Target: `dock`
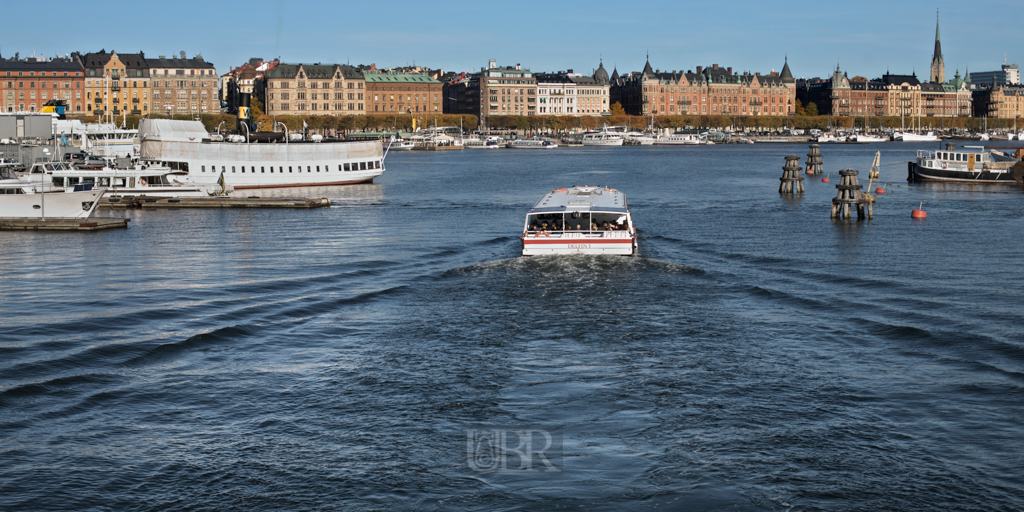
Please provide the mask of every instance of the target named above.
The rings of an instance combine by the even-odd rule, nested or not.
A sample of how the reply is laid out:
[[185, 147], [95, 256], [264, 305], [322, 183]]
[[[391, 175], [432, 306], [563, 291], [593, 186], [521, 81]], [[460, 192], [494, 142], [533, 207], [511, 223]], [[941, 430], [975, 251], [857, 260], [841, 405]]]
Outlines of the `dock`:
[[263, 197], [204, 197], [184, 198], [133, 197], [131, 198], [104, 198], [103, 205], [113, 208], [140, 209], [164, 209], [229, 208], [233, 209], [244, 208], [279, 208], [304, 209], [326, 207], [330, 206], [330, 200], [326, 198], [285, 198]]
[[130, 219], [110, 217], [94, 217], [81, 219], [77, 218], [36, 218], [0, 218], [0, 230], [30, 230], [37, 231], [41, 230], [54, 231], [94, 231], [119, 228], [126, 228]]

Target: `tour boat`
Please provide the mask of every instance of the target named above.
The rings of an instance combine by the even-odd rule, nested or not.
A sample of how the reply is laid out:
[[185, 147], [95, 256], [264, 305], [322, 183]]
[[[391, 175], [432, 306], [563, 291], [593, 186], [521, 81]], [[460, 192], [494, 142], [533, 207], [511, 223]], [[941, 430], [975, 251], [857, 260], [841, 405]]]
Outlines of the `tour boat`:
[[979, 183], [1000, 183], [1011, 184], [1015, 183], [1013, 167], [1019, 160], [1004, 153], [994, 150], [975, 152], [953, 150], [951, 142], [944, 151], [918, 150], [916, 161], [908, 162], [908, 182], [956, 182]]
[[582, 138], [582, 144], [585, 146], [622, 146], [625, 139], [622, 135], [608, 131], [606, 128], [600, 131], [585, 133]]
[[201, 122], [176, 120], [144, 119], [140, 122], [141, 160], [145, 163], [156, 163], [184, 173], [190, 182], [200, 186], [217, 185], [222, 178], [236, 189], [241, 189], [369, 183], [384, 172], [382, 144], [381, 140], [332, 142], [292, 142], [276, 133], [254, 133], [249, 136], [228, 137], [227, 141], [213, 141]]
[[571, 188], [559, 188], [544, 195], [527, 213], [522, 240], [523, 255], [607, 254], [614, 255], [637, 255], [637, 236], [624, 194], [612, 188], [592, 186], [576, 186]]
[[829, 132], [825, 132], [827, 133], [822, 133], [816, 137], [816, 142], [822, 143], [841, 142], [846, 142], [847, 138], [844, 136], [837, 136], [836, 134]]
[[510, 141], [506, 145], [507, 148], [522, 149], [548, 149], [557, 148], [558, 144], [554, 142], [546, 140], [532, 138], [530, 139], [522, 139]]
[[706, 136], [694, 134], [669, 134], [661, 137], [654, 141], [652, 145], [693, 145], [706, 144], [707, 140]]
[[470, 149], [496, 149], [501, 147], [505, 144], [501, 137], [492, 135], [487, 137], [486, 139], [481, 139], [477, 137], [471, 137], [463, 140], [463, 147]]
[[44, 183], [35, 183], [21, 179], [7, 166], [0, 166], [0, 218], [86, 218], [92, 215], [106, 189], [100, 188], [82, 187], [76, 191], [66, 192], [62, 190], [55, 192], [56, 188]]

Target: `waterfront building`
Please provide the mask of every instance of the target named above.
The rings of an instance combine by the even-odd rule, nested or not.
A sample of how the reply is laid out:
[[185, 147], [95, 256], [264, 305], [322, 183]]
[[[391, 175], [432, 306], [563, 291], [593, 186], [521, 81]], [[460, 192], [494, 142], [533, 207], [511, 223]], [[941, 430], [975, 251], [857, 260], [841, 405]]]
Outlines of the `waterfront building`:
[[439, 114], [443, 112], [442, 83], [426, 74], [418, 73], [392, 72], [369, 72], [364, 74], [366, 91], [366, 112], [370, 114], [387, 113], [391, 114], [402, 113], [417, 113], [426, 112]]
[[531, 116], [537, 114], [537, 81], [532, 72], [520, 65], [499, 67], [495, 61], [489, 61], [488, 66], [471, 75], [463, 74], [444, 85], [443, 92], [450, 113], [477, 115], [481, 127], [487, 126], [487, 117], [495, 115], [506, 116]]
[[970, 81], [961, 77], [958, 71], [951, 81], [940, 83], [921, 83], [915, 75], [896, 75], [888, 73], [877, 79], [864, 81], [851, 79], [837, 66], [833, 76], [826, 80], [818, 79], [801, 80], [798, 89], [798, 98], [805, 107], [814, 103], [819, 115], [852, 116], [886, 116], [967, 117], [971, 115], [971, 96]]
[[611, 101], [618, 101], [629, 115], [732, 115], [775, 116], [795, 114], [796, 84], [787, 61], [780, 73], [774, 71], [767, 75], [756, 73], [734, 73], [731, 67], [723, 68], [716, 64], [706, 68], [698, 65], [695, 72], [653, 70], [648, 60], [642, 72], [619, 76], [616, 69], [613, 73], [611, 92]]
[[1011, 119], [1024, 118], [1024, 88], [1020, 85], [1010, 85], [998, 84], [992, 85], [980, 84], [973, 93], [973, 108], [975, 117], [988, 117], [1004, 119]]
[[85, 111], [84, 69], [78, 55], [73, 54], [64, 58], [30, 57], [21, 60], [17, 53], [13, 59], [0, 59], [0, 108], [6, 112], [37, 112], [49, 101], [56, 99], [65, 101], [67, 115], [82, 115]]
[[535, 75], [537, 82], [537, 115], [556, 115], [589, 116], [601, 115], [610, 112], [610, 81], [602, 62], [591, 77], [570, 70], [566, 72], [548, 73], [539, 73]]
[[132, 54], [119, 54], [114, 51], [108, 52], [101, 50], [100, 52], [88, 53], [80, 57], [85, 71], [86, 113], [90, 115], [141, 115], [149, 113], [150, 73], [144, 53]]
[[1020, 71], [1017, 64], [1006, 64], [1005, 59], [1000, 71], [974, 72], [969, 74], [971, 82], [977, 84], [1016, 85], [1020, 85]]
[[265, 74], [266, 90], [265, 113], [271, 115], [361, 115], [366, 113], [364, 96], [366, 83], [363, 73], [351, 66], [334, 64], [279, 64]]
[[[162, 55], [155, 59], [146, 59], [149, 66], [151, 82], [151, 101], [149, 111], [156, 113], [179, 114], [212, 114], [220, 112], [220, 102], [218, 92], [218, 77], [212, 63], [206, 62], [199, 54], [188, 60], [183, 50], [179, 56], [173, 56], [169, 59]], [[147, 106], [144, 98], [141, 111], [146, 112]]]

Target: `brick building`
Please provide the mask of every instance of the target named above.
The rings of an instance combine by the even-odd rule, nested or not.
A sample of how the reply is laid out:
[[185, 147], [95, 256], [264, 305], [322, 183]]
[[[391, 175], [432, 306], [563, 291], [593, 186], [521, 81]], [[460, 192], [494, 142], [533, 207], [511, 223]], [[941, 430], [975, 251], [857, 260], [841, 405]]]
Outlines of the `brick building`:
[[40, 110], [44, 104], [51, 100], [57, 99], [66, 102], [66, 115], [80, 115], [84, 113], [85, 105], [84, 69], [77, 55], [61, 58], [30, 57], [20, 60], [17, 55], [11, 59], [0, 59], [0, 108], [6, 112], [35, 112]]
[[443, 105], [444, 101], [441, 82], [425, 74], [415, 73], [392, 73], [373, 72], [364, 74], [366, 91], [366, 110], [367, 114], [388, 113], [417, 113], [422, 112], [443, 113]]
[[621, 76], [614, 70], [611, 91], [611, 101], [620, 103], [629, 115], [735, 115], [770, 116], [791, 115], [795, 113], [796, 82], [792, 75], [787, 61], [780, 73], [773, 72], [767, 75], [756, 73], [734, 73], [731, 67], [721, 68], [717, 63], [707, 68], [698, 66], [695, 72], [653, 70], [648, 60], [643, 71]]
[[566, 72], [550, 73], [539, 73], [535, 75], [537, 83], [537, 115], [569, 115], [573, 116], [600, 115], [610, 111], [610, 84], [608, 74], [601, 63], [593, 75], [589, 77], [579, 73], [574, 73], [571, 69]]
[[366, 113], [364, 96], [366, 83], [363, 73], [350, 66], [333, 64], [279, 64], [265, 74], [266, 92], [265, 111], [267, 115], [361, 115]]
[[1024, 118], [1024, 87], [1017, 85], [1007, 85], [997, 84], [993, 85], [981, 85], [973, 93], [973, 109], [975, 117], [988, 117], [1006, 119]]
[[[190, 59], [185, 57], [185, 52], [181, 52], [179, 56], [173, 56], [169, 59], [162, 55], [155, 59], [146, 59], [150, 69], [151, 87], [151, 112], [175, 114], [212, 114], [220, 112], [220, 101], [218, 95], [218, 77], [213, 65], [198, 55]], [[143, 106], [144, 113], [147, 107], [144, 101]]]

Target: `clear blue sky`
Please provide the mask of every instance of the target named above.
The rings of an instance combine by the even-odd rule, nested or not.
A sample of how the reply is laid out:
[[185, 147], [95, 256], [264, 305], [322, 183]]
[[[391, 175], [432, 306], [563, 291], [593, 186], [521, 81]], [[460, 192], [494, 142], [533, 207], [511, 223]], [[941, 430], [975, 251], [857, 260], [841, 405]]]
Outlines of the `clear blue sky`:
[[602, 57], [610, 73], [614, 65], [621, 71], [640, 70], [649, 51], [652, 67], [663, 69], [690, 69], [715, 63], [742, 71], [766, 72], [781, 69], [786, 54], [795, 77], [828, 76], [838, 63], [851, 76], [877, 77], [887, 71], [927, 76], [933, 47], [936, 8], [940, 8], [942, 44], [948, 79], [956, 69], [997, 70], [1006, 52], [1008, 62], [1024, 65], [1024, 0], [922, 1], [712, 1], [706, 2], [638, 1], [452, 2], [364, 1], [356, 2], [302, 1], [203, 2], [188, 0], [159, 2], [10, 0], [3, 5], [4, 29], [0, 34], [2, 56], [99, 51], [144, 52], [152, 57], [186, 51], [189, 56], [200, 53], [221, 72], [255, 57], [293, 62], [376, 63], [378, 67], [417, 64], [454, 71], [476, 70], [495, 58], [501, 66], [519, 63], [534, 71], [574, 70], [589, 73]]

